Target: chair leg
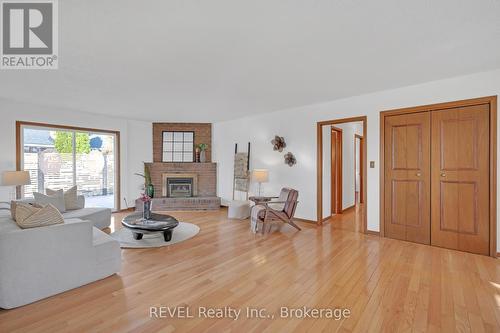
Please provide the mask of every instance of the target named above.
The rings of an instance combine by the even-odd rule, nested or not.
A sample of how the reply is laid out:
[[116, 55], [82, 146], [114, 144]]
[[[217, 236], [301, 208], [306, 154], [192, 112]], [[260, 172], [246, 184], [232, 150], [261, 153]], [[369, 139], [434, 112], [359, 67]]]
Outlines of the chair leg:
[[301, 228], [298, 226], [290, 219], [288, 222], [290, 225], [294, 227], [300, 231], [301, 231]]

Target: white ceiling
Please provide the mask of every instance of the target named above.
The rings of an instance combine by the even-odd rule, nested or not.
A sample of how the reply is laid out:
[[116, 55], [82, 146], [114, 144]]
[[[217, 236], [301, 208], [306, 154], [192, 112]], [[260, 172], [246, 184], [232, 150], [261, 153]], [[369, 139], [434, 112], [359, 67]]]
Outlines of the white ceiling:
[[113, 1], [109, 0], [60, 0], [59, 71], [0, 71], [0, 97], [136, 119], [163, 121], [218, 121], [308, 104], [486, 70], [500, 68], [500, 0], [376, 0], [357, 1], [353, 0], [216, 0], [204, 1], [182, 0]]

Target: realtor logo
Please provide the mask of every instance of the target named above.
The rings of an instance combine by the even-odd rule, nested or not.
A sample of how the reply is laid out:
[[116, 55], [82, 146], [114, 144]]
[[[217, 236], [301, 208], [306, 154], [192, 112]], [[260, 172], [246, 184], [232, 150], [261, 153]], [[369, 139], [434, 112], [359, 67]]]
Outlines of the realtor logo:
[[57, 52], [58, 48], [57, 31], [58, 26], [57, 7], [57, 0], [19, 0], [15, 1], [11, 0], [3, 0], [1, 3], [1, 11], [2, 27], [1, 38], [2, 38], [1, 69], [57, 69], [58, 65], [58, 59]]

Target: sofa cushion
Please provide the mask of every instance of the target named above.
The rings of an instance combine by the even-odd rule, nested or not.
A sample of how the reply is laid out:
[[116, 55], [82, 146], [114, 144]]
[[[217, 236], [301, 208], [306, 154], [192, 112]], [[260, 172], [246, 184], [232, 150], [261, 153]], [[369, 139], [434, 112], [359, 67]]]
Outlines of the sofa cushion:
[[41, 193], [37, 192], [33, 193], [35, 200], [36, 204], [50, 204], [57, 208], [62, 214], [66, 211], [64, 198], [64, 194], [62, 190], [59, 191], [57, 191], [55, 195], [45, 195]]
[[65, 204], [65, 211], [79, 209], [84, 207], [80, 207], [78, 200], [77, 190], [77, 186], [75, 185], [66, 191], [60, 190], [54, 190], [47, 188], [46, 190], [46, 194], [50, 196], [60, 195], [60, 192], [63, 191], [63, 195]]
[[16, 222], [18, 226], [24, 229], [29, 228], [42, 227], [51, 225], [64, 223], [64, 220], [60, 212], [54, 206], [50, 204], [43, 206], [20, 203], [16, 205]]
[[79, 219], [91, 221], [93, 225], [100, 229], [106, 228], [110, 225], [111, 219], [111, 209], [105, 208], [84, 208], [82, 209], [74, 210], [63, 213], [63, 217], [66, 219], [76, 218]]

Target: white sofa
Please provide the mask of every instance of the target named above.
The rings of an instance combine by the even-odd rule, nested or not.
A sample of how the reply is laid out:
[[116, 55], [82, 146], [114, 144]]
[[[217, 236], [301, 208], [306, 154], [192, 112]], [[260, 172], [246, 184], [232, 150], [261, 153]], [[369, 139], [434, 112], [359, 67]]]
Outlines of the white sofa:
[[10, 215], [10, 211], [0, 211], [0, 308], [8, 309], [18, 307], [104, 278], [119, 272], [121, 268], [121, 250], [118, 242], [99, 229], [109, 226], [112, 212], [108, 209], [85, 208], [64, 213], [65, 223], [44, 227], [28, 229], [20, 229]]

